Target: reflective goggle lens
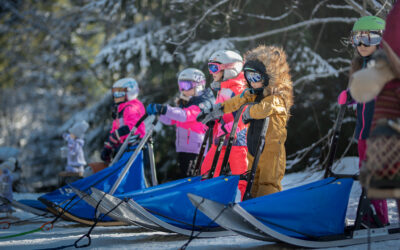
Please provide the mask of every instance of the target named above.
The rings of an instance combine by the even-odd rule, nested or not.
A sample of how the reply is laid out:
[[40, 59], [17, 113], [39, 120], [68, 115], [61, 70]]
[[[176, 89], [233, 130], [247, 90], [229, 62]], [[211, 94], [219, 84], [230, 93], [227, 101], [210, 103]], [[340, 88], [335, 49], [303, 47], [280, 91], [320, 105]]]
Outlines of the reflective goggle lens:
[[126, 94], [127, 89], [125, 88], [121, 88], [115, 87], [117, 88], [112, 88], [112, 94], [114, 98], [117, 98], [124, 97]]
[[181, 91], [186, 91], [192, 89], [194, 87], [194, 83], [191, 81], [178, 81], [179, 89]]
[[258, 82], [262, 80], [262, 75], [260, 73], [253, 71], [245, 71], [245, 78], [246, 78], [248, 82]]
[[214, 63], [208, 63], [208, 68], [210, 73], [213, 74], [218, 73], [222, 69], [220, 64]]
[[116, 98], [124, 97], [126, 94], [126, 92], [113, 92], [113, 97]]
[[382, 39], [382, 37], [378, 34], [373, 33], [369, 32], [370, 33], [359, 33], [353, 34], [352, 39], [352, 45], [356, 47], [361, 45], [362, 44], [366, 46], [379, 45]]

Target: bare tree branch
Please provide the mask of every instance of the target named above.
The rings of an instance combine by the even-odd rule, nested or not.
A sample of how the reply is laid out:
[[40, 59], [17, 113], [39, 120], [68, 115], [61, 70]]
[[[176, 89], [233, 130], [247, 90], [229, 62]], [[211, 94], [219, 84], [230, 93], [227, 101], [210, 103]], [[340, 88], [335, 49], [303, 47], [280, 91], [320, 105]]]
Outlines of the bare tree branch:
[[352, 0], [345, 0], [349, 5], [353, 7], [355, 11], [356, 11], [362, 16], [369, 15], [373, 15], [365, 9], [360, 5], [354, 1]]
[[316, 73], [315, 73], [303, 76], [294, 81], [293, 84], [294, 87], [302, 82], [307, 81], [313, 81], [316, 79], [321, 78], [325, 78], [333, 76], [335, 76], [340, 73], [347, 72], [350, 70], [350, 67], [347, 67], [338, 69], [334, 72]]
[[178, 46], [178, 47], [182, 45], [189, 40], [189, 39], [193, 37], [195, 33], [198, 26], [202, 23], [205, 18], [217, 8], [222, 5], [228, 2], [230, 0], [223, 0], [219, 2], [210, 7], [202, 16], [201, 18], [197, 20], [197, 21], [189, 30], [185, 30], [185, 31], [178, 35], [179, 36], [185, 35], [186, 37], [185, 39], [180, 42], [177, 43], [169, 41], [169, 43], [173, 44]]
[[320, 1], [314, 8], [310, 16], [310, 20], [312, 18], [322, 5], [323, 5], [329, 0], [323, 0], [325, 1]]
[[252, 17], [263, 20], [278, 21], [283, 19], [290, 15], [293, 11], [293, 9], [292, 7], [289, 11], [279, 16], [275, 17], [268, 16], [255, 14], [247, 13], [248, 14], [244, 14], [249, 17]]
[[280, 28], [273, 30], [268, 31], [254, 35], [245, 37], [233, 37], [227, 38], [227, 40], [232, 41], [241, 42], [245, 41], [249, 41], [282, 33], [294, 30], [297, 30], [303, 27], [306, 27], [311, 25], [315, 25], [327, 23], [346, 23], [353, 24], [356, 20], [357, 22], [357, 18], [332, 17], [327, 17], [329, 18], [317, 18], [310, 20], [309, 20], [281, 28]]

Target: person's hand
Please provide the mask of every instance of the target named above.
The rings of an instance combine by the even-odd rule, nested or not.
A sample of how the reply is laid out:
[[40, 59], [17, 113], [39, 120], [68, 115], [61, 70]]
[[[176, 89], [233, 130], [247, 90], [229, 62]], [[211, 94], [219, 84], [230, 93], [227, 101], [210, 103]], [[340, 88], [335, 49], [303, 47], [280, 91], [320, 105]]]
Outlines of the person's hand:
[[341, 105], [345, 105], [347, 102], [347, 90], [344, 90], [339, 94], [338, 99], [338, 104]]
[[167, 105], [166, 105], [151, 103], [146, 107], [146, 111], [148, 115], [162, 115], [166, 114], [167, 110]]
[[245, 125], [246, 124], [248, 123], [252, 121], [250, 120], [254, 120], [253, 119], [250, 115], [250, 109], [252, 106], [253, 105], [249, 105], [243, 113], [242, 116], [242, 121]]
[[112, 149], [107, 147], [104, 147], [101, 153], [101, 159], [105, 162], [110, 162], [111, 160]]
[[218, 119], [224, 115], [221, 104], [219, 103], [220, 104], [212, 105], [214, 106], [210, 109], [206, 110], [202, 110], [198, 116], [197, 116], [196, 120], [201, 123], [206, 124], [211, 121], [217, 120]]
[[138, 143], [139, 143], [140, 139], [139, 135], [132, 135], [127, 138], [128, 140], [129, 145], [134, 145]]

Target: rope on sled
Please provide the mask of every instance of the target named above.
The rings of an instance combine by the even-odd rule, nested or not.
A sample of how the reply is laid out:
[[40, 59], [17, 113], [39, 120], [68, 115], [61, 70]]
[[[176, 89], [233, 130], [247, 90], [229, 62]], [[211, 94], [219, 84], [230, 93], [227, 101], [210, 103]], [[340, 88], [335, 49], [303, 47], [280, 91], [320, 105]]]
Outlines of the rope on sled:
[[[49, 231], [54, 228], [54, 223], [68, 210], [64, 209], [51, 221], [46, 222], [43, 224], [38, 228], [24, 232], [16, 234], [4, 236], [1, 236], [0, 239], [4, 239], [17, 237], [33, 233], [41, 231]], [[67, 207], [73, 200], [72, 198], [67, 204], [65, 207]], [[69, 208], [68, 208], [69, 210], [72, 206]], [[73, 204], [74, 205], [77, 203]]]
[[[197, 238], [203, 231], [204, 230], [199, 230], [197, 234], [195, 235], [194, 236], [195, 227], [195, 223], [197, 215], [198, 208], [204, 201], [204, 197], [201, 202], [197, 205], [196, 206], [193, 218], [192, 229], [191, 235], [189, 237], [188, 241], [179, 248], [181, 250], [185, 250], [193, 240]], [[226, 210], [227, 206], [225, 206], [218, 214], [205, 228], [206, 228], [216, 221], [223, 213]]]

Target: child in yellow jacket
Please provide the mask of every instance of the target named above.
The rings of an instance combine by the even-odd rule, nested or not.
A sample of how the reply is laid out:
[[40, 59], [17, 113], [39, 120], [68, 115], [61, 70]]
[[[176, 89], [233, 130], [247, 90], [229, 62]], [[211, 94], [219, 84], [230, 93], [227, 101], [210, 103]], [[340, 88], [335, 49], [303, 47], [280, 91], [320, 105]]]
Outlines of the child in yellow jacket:
[[286, 154], [284, 145], [287, 135], [286, 127], [290, 114], [290, 108], [293, 104], [293, 94], [291, 78], [285, 52], [280, 48], [272, 46], [260, 46], [246, 53], [245, 58], [246, 62], [243, 69], [247, 83], [249, 88], [242, 93], [222, 103], [219, 110], [213, 110], [211, 116], [219, 115], [236, 111], [245, 103], [254, 102], [258, 103], [248, 107], [243, 114], [242, 119], [244, 123], [250, 123], [247, 134], [248, 158], [248, 168], [251, 168], [257, 148], [257, 144], [261, 131], [263, 122], [266, 117], [269, 117], [269, 124], [266, 136], [265, 146], [260, 156], [254, 181], [251, 192], [252, 197], [257, 197], [277, 192], [282, 190], [281, 181], [285, 173], [286, 161]]

